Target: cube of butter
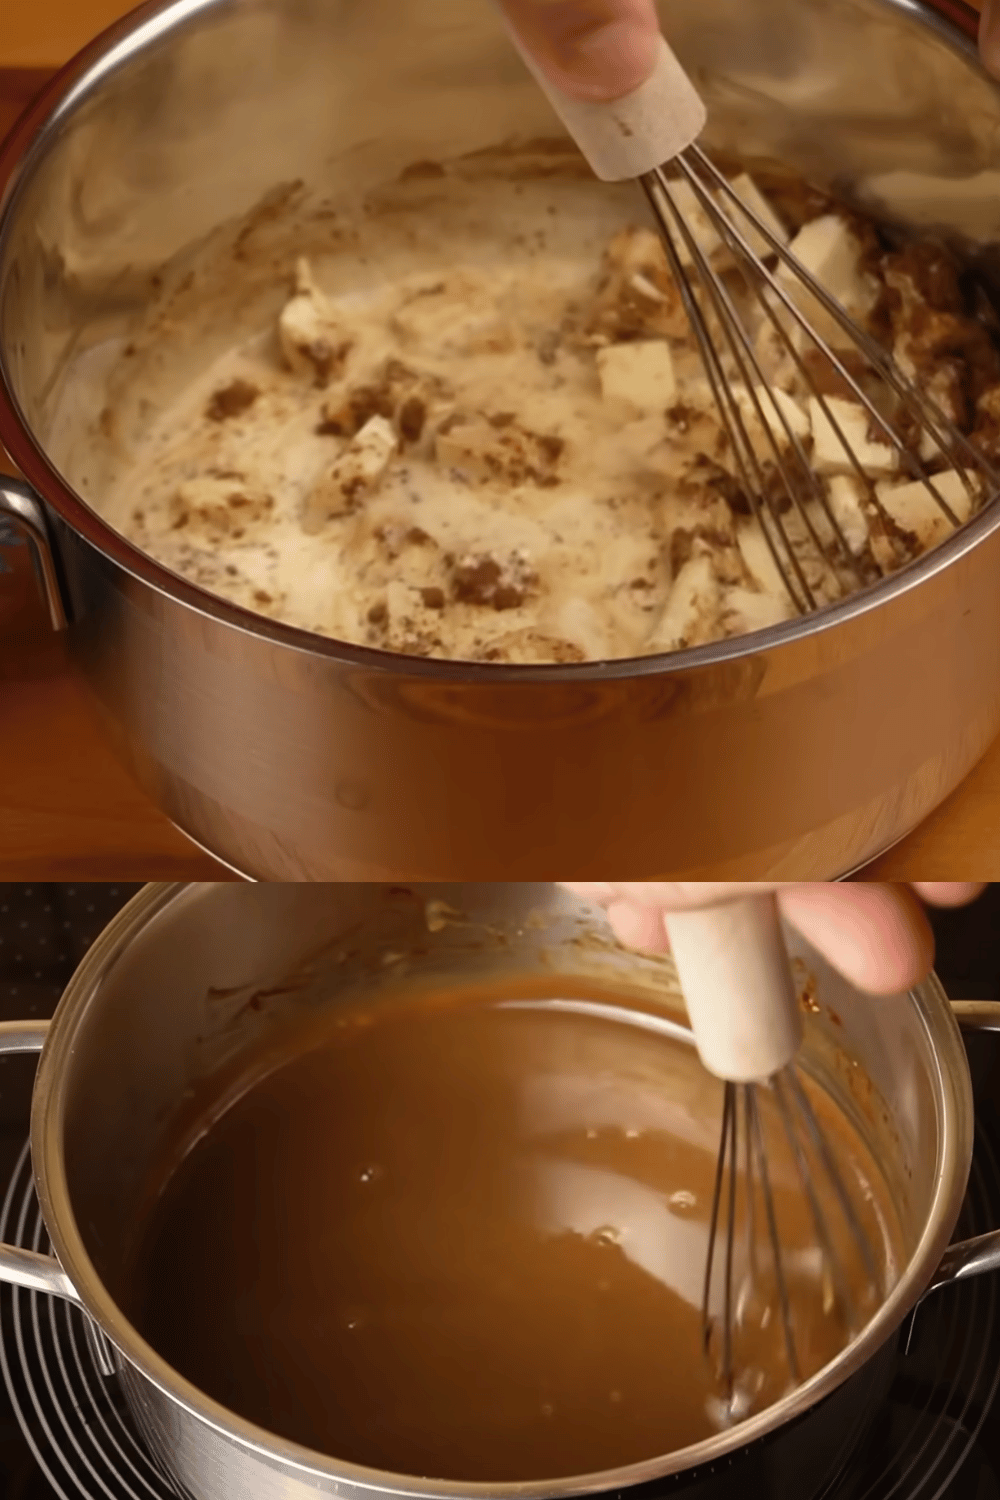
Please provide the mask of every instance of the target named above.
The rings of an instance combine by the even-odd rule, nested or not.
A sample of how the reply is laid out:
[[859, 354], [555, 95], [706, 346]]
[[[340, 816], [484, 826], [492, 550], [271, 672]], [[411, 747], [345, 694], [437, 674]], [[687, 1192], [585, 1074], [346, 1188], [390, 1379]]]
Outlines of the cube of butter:
[[[899, 453], [887, 442], [869, 435], [872, 419], [867, 410], [858, 402], [839, 397], [827, 396], [822, 404], [815, 395], [809, 399], [809, 412], [813, 437], [813, 467], [820, 474], [857, 473], [845, 447], [844, 442], [864, 472], [873, 477], [896, 473], [898, 466]], [[834, 421], [843, 437], [843, 444], [835, 426]]]
[[855, 556], [863, 551], [868, 540], [868, 527], [862, 503], [861, 483], [855, 474], [835, 474], [830, 477], [828, 487], [828, 500], [829, 508], [849, 549]]
[[[883, 483], [875, 487], [879, 502], [901, 529], [915, 537], [922, 548], [930, 548], [952, 533], [955, 527], [922, 480], [908, 483], [893, 485]], [[961, 523], [967, 520], [972, 512], [972, 500], [961, 473], [955, 469], [931, 476], [930, 482]], [[968, 475], [969, 481], [978, 494], [978, 485], [974, 476]]]
[[[681, 214], [695, 243], [706, 258], [714, 257], [722, 248], [722, 242], [705, 211], [699, 198], [691, 184], [684, 178], [671, 178], [670, 183], [670, 194]], [[668, 210], [667, 219], [678, 255], [683, 265], [692, 266], [693, 260], [684, 237], [674, 223], [673, 217]]]
[[596, 358], [602, 393], [605, 399], [623, 401], [639, 415], [665, 410], [674, 402], [677, 388], [670, 348], [666, 341], [638, 341], [607, 346], [597, 351]]
[[[769, 392], [763, 388], [757, 388], [756, 395], [767, 426], [781, 447], [789, 446], [789, 432], [801, 441], [810, 436], [811, 428], [809, 416], [794, 398], [778, 388], [774, 388]], [[760, 417], [747, 389], [742, 385], [736, 388], [736, 396], [749, 437], [754, 438], [760, 429]], [[769, 443], [765, 451], [771, 452]]]
[[[732, 189], [751, 212], [755, 214], [780, 244], [787, 246], [789, 239], [788, 232], [765, 197], [748, 174], [742, 173], [730, 181]], [[746, 240], [754, 254], [762, 258], [775, 254], [770, 244], [758, 230], [736, 209], [725, 193], [721, 192], [717, 195], [721, 207]]]
[[[845, 221], [837, 215], [829, 214], [807, 223], [793, 239], [788, 249], [831, 297], [840, 303], [845, 312], [855, 320], [862, 320], [874, 304], [877, 294], [875, 282], [860, 268], [861, 246]], [[848, 347], [853, 341], [810, 291], [800, 275], [783, 264], [778, 268], [778, 282], [812, 326], [815, 333], [836, 347]], [[808, 337], [796, 326], [796, 342], [808, 342]]]
[[313, 535], [332, 517], [345, 515], [357, 509], [364, 497], [377, 487], [398, 448], [398, 440], [392, 425], [377, 414], [369, 420], [317, 481], [305, 499], [301, 515], [302, 530]]

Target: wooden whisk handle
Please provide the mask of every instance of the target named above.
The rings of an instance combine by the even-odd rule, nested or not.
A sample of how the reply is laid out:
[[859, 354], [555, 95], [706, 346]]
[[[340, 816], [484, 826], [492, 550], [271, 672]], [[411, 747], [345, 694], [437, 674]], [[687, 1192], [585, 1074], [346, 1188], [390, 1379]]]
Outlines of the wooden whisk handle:
[[773, 896], [748, 896], [714, 907], [668, 914], [666, 927], [699, 1054], [707, 1069], [722, 1079], [743, 1083], [764, 1081], [792, 1061], [801, 1046], [803, 1027], [794, 980]]
[[699, 136], [708, 118], [703, 102], [665, 40], [661, 38], [653, 71], [639, 88], [612, 102], [589, 102], [569, 97], [549, 80], [508, 23], [508, 29], [525, 62], [599, 179], [610, 182], [637, 178], [677, 156]]

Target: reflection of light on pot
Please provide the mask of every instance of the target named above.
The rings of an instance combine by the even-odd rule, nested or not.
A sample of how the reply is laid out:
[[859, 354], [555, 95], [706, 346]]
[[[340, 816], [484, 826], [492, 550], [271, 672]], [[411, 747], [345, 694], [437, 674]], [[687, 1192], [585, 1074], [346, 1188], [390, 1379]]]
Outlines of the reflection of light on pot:
[[[83, 1302], [114, 1343], [124, 1397], [143, 1437], [184, 1490], [211, 1500], [225, 1500], [240, 1485], [265, 1500], [340, 1494], [353, 1477], [341, 1464], [279, 1441], [263, 1429], [248, 1431], [169, 1370], [156, 1366], [115, 1302], [113, 1254], [133, 1210], [126, 1173], [107, 1171], [108, 1161], [131, 1162], [140, 1176], [148, 1168], [151, 1145], [182, 1091], [211, 1060], [211, 1050], [193, 1043], [213, 1025], [204, 994], [246, 986], [270, 989], [309, 961], [320, 981], [378, 984], [377, 954], [387, 947], [420, 948], [430, 972], [490, 973], [510, 962], [588, 986], [590, 948], [552, 941], [560, 966], [538, 961], [539, 940], [528, 918], [536, 908], [559, 913], [572, 904], [564, 894], [520, 885], [430, 886], [423, 893], [467, 914], [476, 931], [502, 933], [504, 943], [450, 950], [447, 933], [427, 933], [421, 902], [412, 902], [416, 926], [401, 937], [399, 890], [391, 885], [262, 885], [147, 889], [87, 957], [67, 989], [45, 1045], [35, 1097], [34, 1164], [58, 1261], [7, 1247], [4, 1276], [24, 1272], [58, 1296]], [[899, 1284], [879, 1318], [871, 1322], [848, 1355], [833, 1359], [808, 1390], [797, 1391], [730, 1432], [595, 1481], [528, 1482], [518, 1490], [525, 1496], [617, 1488], [722, 1460], [765, 1433], [774, 1434], [767, 1453], [787, 1472], [784, 1426], [795, 1417], [798, 1446], [794, 1472], [778, 1490], [792, 1493], [831, 1412], [849, 1431], [881, 1377], [879, 1350], [931, 1282], [942, 1285], [970, 1267], [968, 1244], [941, 1255], [956, 1219], [972, 1152], [971, 1101], [965, 1052], [943, 993], [934, 979], [877, 1005], [816, 964], [818, 1002], [836, 1008], [845, 1041], [878, 1088], [895, 1127], [884, 1136], [887, 1160], [934, 1165], [913, 1175]], [[577, 1178], [565, 1190], [581, 1226], [563, 1233], [576, 1264], [602, 1261], [638, 1277], [625, 1246], [663, 1271], [651, 1248], [658, 1234], [688, 1226], [676, 1214], [668, 1226], [666, 1194], [658, 1209]], [[640, 1245], [600, 1246], [583, 1237], [603, 1228], [626, 1230], [631, 1209], [641, 1225]], [[660, 976], [639, 957], [621, 957], [651, 1008], [657, 1004]], [[45, 1029], [34, 1023], [0, 1037], [2, 1049], [42, 1046]], [[909, 1108], [898, 1110], [899, 1058], [920, 1078]], [[248, 1046], [254, 1043], [252, 1008], [236, 1019], [226, 1008], [224, 1025]], [[600, 1141], [586, 1142], [578, 1131], [585, 1166], [599, 1166]], [[561, 1201], [546, 1175], [553, 1234]], [[542, 1158], [558, 1157], [557, 1142], [532, 1143]], [[361, 1150], [353, 1160], [357, 1169], [384, 1156]], [[341, 963], [347, 943], [358, 945], [362, 960]], [[442, 1485], [427, 1479], [420, 1492], [445, 1497]], [[607, 1401], [615, 1389], [631, 1401], [622, 1381], [608, 1378]], [[835, 1097], [846, 1096], [842, 1079], [833, 1076]], [[808, 1492], [824, 1490], [825, 1468]], [[389, 1476], [377, 1477], [378, 1488], [393, 1489]], [[796, 14], [806, 14], [808, 0], [796, 0]], [[990, 1265], [981, 1257], [971, 1264], [977, 1273]], [[977, 1286], [964, 1281], [962, 1297]]]
[[[602, 1131], [622, 1133], [626, 1139], [658, 1136], [665, 1152], [679, 1143], [706, 1152], [706, 1165], [714, 1161], [721, 1086], [691, 1063], [691, 1032], [665, 1016], [630, 1011], [589, 999], [506, 1000], [504, 1010], [538, 1010], [614, 1022], [618, 1036], [599, 1026], [574, 1032], [574, 1046], [563, 1069], [527, 1079], [522, 1087], [522, 1109], [532, 1131], [544, 1136], [584, 1126], [588, 1139], [596, 1140]], [[644, 1055], [641, 1065], [636, 1050], [637, 1033], [660, 1035], [668, 1045]], [[613, 1066], [617, 1055], [621, 1067]]]
[[704, 1225], [677, 1219], [659, 1192], [609, 1171], [553, 1159], [539, 1163], [532, 1172], [530, 1188], [539, 1227], [552, 1236], [572, 1232], [621, 1255], [693, 1307], [700, 1306], [705, 1235]]

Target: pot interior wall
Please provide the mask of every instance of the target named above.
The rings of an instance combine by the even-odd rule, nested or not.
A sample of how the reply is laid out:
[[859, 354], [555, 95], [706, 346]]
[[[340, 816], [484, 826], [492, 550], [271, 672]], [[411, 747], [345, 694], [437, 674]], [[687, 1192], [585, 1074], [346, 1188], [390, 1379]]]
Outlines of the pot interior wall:
[[[197, 886], [168, 898], [144, 893], [135, 912], [159, 906], [108, 967], [95, 993], [78, 982], [68, 1005], [61, 1046], [71, 1046], [71, 1064], [59, 1080], [69, 1195], [82, 1239], [100, 1277], [114, 1294], [159, 1152], [176, 1140], [180, 1120], [206, 1081], [238, 1073], [244, 1054], [281, 1038], [289, 1022], [355, 994], [395, 988], [404, 980], [483, 973], [551, 972], [617, 984], [631, 994], [656, 1001], [683, 1022], [670, 963], [623, 952], [609, 940], [602, 917], [552, 887], [523, 885], [400, 887], [372, 885], [304, 886]], [[934, 1044], [914, 1005], [905, 996], [878, 1002], [877, 1011], [800, 946], [799, 979], [811, 999], [806, 1023], [812, 1066], [843, 1104], [886, 1169], [908, 1248], [913, 1247], [928, 1216], [941, 1144]]]
[[[484, 0], [210, 0], [165, 8], [94, 66], [35, 143], [0, 243], [0, 351], [16, 401], [57, 465], [63, 462], [52, 424], [70, 366], [79, 416], [96, 416], [95, 369], [78, 356], [121, 334], [156, 293], [160, 269], [222, 224], [245, 215], [276, 189], [298, 180], [314, 193], [346, 204], [414, 160], [474, 152], [504, 141], [562, 133]], [[663, 10], [668, 33], [709, 104], [711, 144], [753, 158], [777, 159], [906, 223], [947, 227], [987, 247], [1000, 239], [1000, 177], [994, 165], [1000, 116], [997, 88], [979, 69], [971, 42], [964, 46], [933, 14], [896, 0], [710, 0], [672, 0]]]

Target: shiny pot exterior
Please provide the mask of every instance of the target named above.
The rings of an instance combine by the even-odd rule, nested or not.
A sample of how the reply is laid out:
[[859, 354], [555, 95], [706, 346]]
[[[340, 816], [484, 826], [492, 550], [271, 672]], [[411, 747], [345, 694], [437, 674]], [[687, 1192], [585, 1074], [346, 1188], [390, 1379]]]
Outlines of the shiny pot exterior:
[[[151, 297], [161, 265], [221, 223], [240, 218], [276, 186], [296, 179], [348, 206], [407, 163], [561, 131], [505, 39], [491, 7], [452, 0], [179, 0], [141, 7], [73, 62], [19, 125], [0, 160], [0, 181], [9, 178], [0, 224], [0, 437], [29, 481], [0, 487], [0, 519], [30, 534], [56, 626], [70, 621], [69, 641], [127, 761], [166, 812], [190, 835], [244, 874], [273, 879], [592, 877], [615, 867], [633, 876], [830, 878], [847, 872], [899, 839], [949, 793], [1000, 729], [1000, 510], [992, 508], [933, 555], [857, 601], [746, 639], [638, 662], [516, 669], [411, 660], [322, 640], [214, 600], [124, 543], [75, 494], [53, 430], [54, 401], [72, 357], [122, 330]], [[903, 223], [943, 225], [974, 242], [988, 278], [1000, 232], [1000, 195], [993, 165], [1000, 93], [979, 67], [970, 31], [918, 0], [673, 0], [663, 10], [670, 37], [709, 103], [711, 143], [753, 159], [785, 161]]]
[[[807, 1021], [807, 1063], [849, 1111], [884, 1162], [910, 1257], [879, 1314], [837, 1361], [772, 1408], [729, 1432], [658, 1459], [617, 1471], [538, 1484], [464, 1486], [376, 1473], [315, 1455], [236, 1418], [179, 1377], [144, 1343], [119, 1310], [113, 1296], [158, 1148], [192, 1089], [298, 1016], [406, 980], [542, 972], [591, 980], [620, 981], [631, 995], [655, 1000], [669, 1034], [688, 1037], [670, 961], [628, 953], [610, 941], [602, 914], [551, 886], [238, 885], [147, 888], [119, 915], [90, 951], [68, 987], [53, 1022], [0, 1026], [0, 1050], [42, 1049], [32, 1109], [31, 1146], [38, 1198], [58, 1261], [8, 1247], [0, 1249], [0, 1277], [78, 1301], [90, 1316], [107, 1369], [116, 1369], [139, 1428], [164, 1465], [198, 1500], [226, 1500], [233, 1494], [288, 1500], [333, 1493], [354, 1500], [372, 1494], [539, 1496], [611, 1490], [708, 1464], [779, 1428], [869, 1366], [871, 1359], [929, 1285], [1000, 1265], [1000, 1233], [948, 1247], [967, 1179], [973, 1140], [971, 1086], [958, 1027], [936, 980], [875, 1004], [852, 990], [792, 935], [790, 945], [814, 983]], [[999, 1027], [1000, 1006], [968, 1019]]]

